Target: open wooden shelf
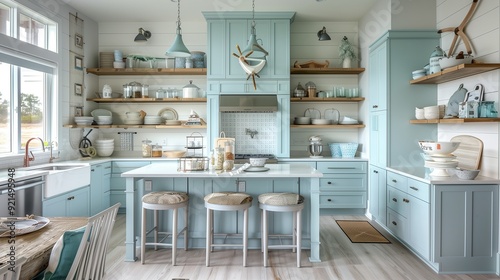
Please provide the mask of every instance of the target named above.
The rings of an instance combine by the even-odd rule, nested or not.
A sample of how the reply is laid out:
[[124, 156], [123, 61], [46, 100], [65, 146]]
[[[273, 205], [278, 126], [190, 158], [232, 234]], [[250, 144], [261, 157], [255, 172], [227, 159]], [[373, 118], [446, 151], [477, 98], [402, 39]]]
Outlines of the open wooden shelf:
[[85, 72], [97, 75], [206, 75], [208, 69], [204, 68], [87, 68]]
[[127, 129], [127, 128], [160, 129], [203, 129], [207, 127], [206, 122], [202, 119], [202, 125], [185, 125], [186, 121], [181, 121], [181, 125], [170, 125], [160, 124], [156, 125], [146, 124], [139, 124], [135, 125], [133, 124], [129, 124], [95, 125], [79, 125], [73, 124], [63, 125], [63, 127], [70, 128], [97, 128], [95, 129], [103, 128], [107, 129], [112, 128], [123, 128]]
[[496, 63], [474, 63], [470, 64], [461, 64], [444, 69], [437, 73], [432, 74], [416, 79], [410, 81], [410, 84], [438, 84], [474, 75], [498, 69], [500, 69], [500, 64]]
[[365, 71], [365, 68], [291, 68], [290, 74], [294, 74], [359, 74]]
[[489, 122], [500, 122], [500, 118], [448, 118], [446, 119], [433, 119], [425, 120], [427, 119], [421, 120], [410, 120], [411, 125], [412, 124], [426, 124], [447, 123], [468, 123]]
[[319, 128], [338, 129], [345, 128], [363, 128], [366, 126], [363, 124], [354, 124], [350, 125], [346, 124], [346, 125], [341, 124], [333, 125], [297, 125], [293, 124], [292, 123], [291, 128], [299, 128], [303, 129], [312, 128], [314, 129]]
[[164, 103], [177, 102], [175, 103], [192, 102], [205, 102], [208, 100], [205, 98], [88, 98], [85, 100], [100, 103]]
[[358, 102], [363, 101], [366, 99], [364, 97], [348, 98], [331, 98], [307, 97], [294, 97], [290, 98], [291, 102]]

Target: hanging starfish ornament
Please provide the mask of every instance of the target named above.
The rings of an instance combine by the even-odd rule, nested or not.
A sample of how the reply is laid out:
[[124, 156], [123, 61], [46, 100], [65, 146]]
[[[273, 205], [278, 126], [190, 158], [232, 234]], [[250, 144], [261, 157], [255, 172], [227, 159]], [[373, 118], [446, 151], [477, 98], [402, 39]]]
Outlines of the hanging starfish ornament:
[[[245, 55], [243, 55], [239, 46], [240, 45], [236, 45], [239, 55], [235, 53], [231, 54], [239, 59], [239, 63], [242, 68], [247, 74], [247, 81], [251, 76], [253, 82], [254, 90], [256, 90], [256, 85], [255, 76], [256, 76], [260, 78], [261, 77], [257, 74], [262, 70], [266, 63], [266, 59], [254, 58], [250, 58], [249, 56], [254, 52], [252, 51], [249, 52]], [[254, 65], [252, 65], [248, 62], [251, 61], [258, 62]]]
[[449, 32], [453, 32], [455, 34], [448, 52], [448, 57], [452, 56], [455, 50], [458, 37], [460, 37], [464, 43], [468, 54], [472, 54], [472, 50], [470, 41], [464, 31], [467, 24], [472, 17], [477, 7], [479, 0], [473, 0], [473, 1], [467, 14], [458, 27], [451, 27], [445, 28], [438, 30], [438, 33]]

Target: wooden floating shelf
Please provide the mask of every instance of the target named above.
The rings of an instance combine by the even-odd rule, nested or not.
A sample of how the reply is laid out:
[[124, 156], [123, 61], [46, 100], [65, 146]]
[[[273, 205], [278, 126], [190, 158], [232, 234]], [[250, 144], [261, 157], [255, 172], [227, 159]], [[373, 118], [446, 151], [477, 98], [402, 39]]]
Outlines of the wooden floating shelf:
[[365, 99], [364, 97], [348, 98], [327, 98], [311, 97], [313, 98], [305, 97], [294, 97], [290, 98], [291, 102], [355, 102], [364, 101]]
[[87, 68], [85, 72], [97, 75], [206, 75], [208, 69], [204, 68]]
[[500, 64], [496, 63], [474, 63], [470, 64], [461, 64], [444, 69], [437, 73], [432, 74], [416, 79], [410, 81], [410, 84], [438, 84], [474, 75], [498, 69], [500, 69]]
[[70, 128], [97, 128], [95, 129], [104, 128], [108, 129], [111, 128], [122, 128], [126, 129], [128, 128], [159, 129], [203, 129], [207, 127], [204, 123], [204, 125], [128, 125], [124, 124], [118, 125], [82, 125], [70, 124], [68, 125], [63, 125], [63, 127]]
[[291, 68], [291, 74], [359, 74], [365, 71], [365, 68]]
[[365, 126], [364, 124], [342, 125], [343, 124], [333, 125], [293, 125], [295, 124], [291, 125], [291, 128], [314, 128], [312, 129], [319, 128], [339, 129], [342, 128], [364, 128]]
[[153, 103], [172, 102], [176, 102], [180, 103], [185, 102], [205, 102], [208, 100], [205, 98], [88, 98], [85, 100], [89, 101], [93, 101], [99, 103]]
[[412, 124], [427, 124], [446, 123], [469, 123], [490, 122], [500, 122], [500, 118], [448, 118], [446, 119], [439, 119], [419, 120], [410, 120], [411, 125]]

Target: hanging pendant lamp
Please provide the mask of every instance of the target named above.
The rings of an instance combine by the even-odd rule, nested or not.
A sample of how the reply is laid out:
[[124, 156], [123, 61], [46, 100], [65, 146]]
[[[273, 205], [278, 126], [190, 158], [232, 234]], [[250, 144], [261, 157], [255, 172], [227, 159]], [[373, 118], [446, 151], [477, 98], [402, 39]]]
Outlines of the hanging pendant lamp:
[[177, 23], [176, 36], [174, 42], [171, 46], [166, 52], [165, 55], [169, 57], [190, 57], [191, 55], [190, 51], [187, 48], [184, 43], [182, 39], [181, 29], [180, 12], [180, 0], [177, 0], [178, 6], [178, 14]]
[[261, 46], [259, 44], [256, 37], [255, 22], [255, 0], [253, 0], [252, 3], [252, 22], [251, 33], [247, 46], [243, 51], [243, 54], [247, 54], [252, 51], [251, 57], [264, 57], [268, 55], [268, 52]]

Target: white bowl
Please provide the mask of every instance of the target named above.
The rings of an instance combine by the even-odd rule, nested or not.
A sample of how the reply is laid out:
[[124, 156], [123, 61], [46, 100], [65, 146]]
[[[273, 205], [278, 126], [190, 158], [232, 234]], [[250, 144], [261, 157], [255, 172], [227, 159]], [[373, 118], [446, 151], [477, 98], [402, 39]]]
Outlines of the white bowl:
[[447, 155], [451, 153], [457, 149], [460, 144], [460, 142], [451, 142], [429, 141], [418, 141], [419, 145], [422, 150], [427, 154], [433, 155], [436, 154], [442, 154]]
[[114, 150], [113, 149], [105, 150], [100, 149], [96, 149], [97, 151], [97, 155], [101, 157], [106, 157], [111, 156]]
[[104, 109], [96, 109], [92, 111], [91, 114], [94, 118], [98, 116], [112, 116], [112, 115], [111, 111]]
[[113, 64], [113, 68], [125, 68], [125, 62], [121, 61], [114, 61]]
[[456, 170], [455, 168], [455, 173], [458, 178], [464, 180], [474, 180], [478, 175], [480, 171], [481, 170], [470, 170], [457, 168]]
[[75, 122], [78, 121], [92, 121], [95, 119], [91, 116], [77, 116], [75, 117], [74, 118]]
[[331, 124], [331, 120], [329, 119], [311, 119], [311, 123], [314, 125], [326, 125]]
[[257, 167], [263, 167], [265, 165], [267, 158], [250, 158], [249, 160], [251, 165]]
[[114, 139], [98, 139], [94, 141], [97, 143], [114, 143]]
[[309, 117], [295, 117], [295, 124], [303, 125], [306, 124], [310, 124], [311, 122], [311, 118]]

